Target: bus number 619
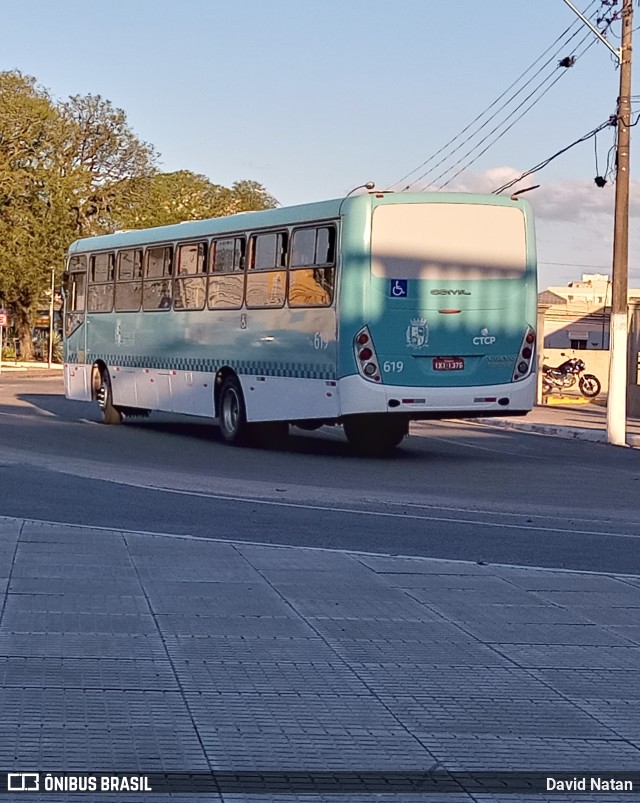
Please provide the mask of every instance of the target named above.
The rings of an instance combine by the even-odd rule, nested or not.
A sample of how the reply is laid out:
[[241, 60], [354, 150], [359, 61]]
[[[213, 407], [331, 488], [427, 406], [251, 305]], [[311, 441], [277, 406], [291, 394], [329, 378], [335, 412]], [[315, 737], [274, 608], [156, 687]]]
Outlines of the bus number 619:
[[403, 371], [404, 367], [403, 361], [385, 361], [382, 366], [385, 373], [399, 373]]

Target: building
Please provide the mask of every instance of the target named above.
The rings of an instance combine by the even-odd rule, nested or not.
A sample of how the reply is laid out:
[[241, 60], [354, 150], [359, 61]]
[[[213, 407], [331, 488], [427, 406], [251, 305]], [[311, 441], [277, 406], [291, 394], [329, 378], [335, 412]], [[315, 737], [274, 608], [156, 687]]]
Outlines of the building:
[[[606, 274], [583, 274], [581, 281], [572, 282], [566, 286], [553, 286], [538, 294], [539, 313], [544, 324], [542, 344], [545, 349], [588, 350], [609, 350], [609, 326], [611, 299], [611, 281]], [[640, 300], [640, 290], [629, 289], [629, 300], [635, 299]]]

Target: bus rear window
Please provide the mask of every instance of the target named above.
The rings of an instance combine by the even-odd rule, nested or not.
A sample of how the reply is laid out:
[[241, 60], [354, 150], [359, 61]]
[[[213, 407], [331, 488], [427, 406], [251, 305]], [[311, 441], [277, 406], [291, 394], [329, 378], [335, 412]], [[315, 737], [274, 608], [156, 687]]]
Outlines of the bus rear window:
[[426, 204], [400, 204], [379, 206], [374, 210], [372, 232], [372, 272], [374, 276], [392, 279], [457, 280], [486, 279], [509, 279], [522, 277], [526, 268], [526, 235], [524, 214], [520, 209], [506, 206], [463, 203], [430, 203]]

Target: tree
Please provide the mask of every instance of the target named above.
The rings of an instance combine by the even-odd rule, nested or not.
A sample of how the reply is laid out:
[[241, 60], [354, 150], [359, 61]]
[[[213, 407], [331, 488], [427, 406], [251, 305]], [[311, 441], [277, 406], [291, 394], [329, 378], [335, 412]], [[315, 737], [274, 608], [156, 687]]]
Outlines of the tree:
[[274, 208], [278, 203], [276, 199], [267, 192], [263, 185], [255, 181], [249, 180], [241, 180], [234, 183], [228, 193], [229, 208], [233, 210], [226, 213], [227, 214], [248, 211], [255, 211], [265, 209]]
[[139, 180], [153, 175], [158, 154], [150, 144], [140, 141], [128, 126], [125, 111], [113, 107], [112, 103], [98, 95], [72, 96], [60, 106], [61, 115], [68, 124], [68, 137], [65, 146], [64, 171], [70, 182], [69, 204], [75, 216], [78, 237], [113, 231], [112, 207], [124, 205], [138, 201], [135, 189]]
[[167, 225], [185, 221], [225, 216], [239, 212], [271, 208], [278, 202], [258, 183], [253, 181], [238, 181], [230, 188], [214, 184], [207, 177], [185, 170], [169, 173], [162, 173], [131, 180], [128, 190], [114, 199], [112, 214], [118, 229], [140, 228]]
[[0, 235], [4, 246], [0, 255], [0, 298], [10, 312], [24, 358], [28, 359], [32, 352], [31, 334], [34, 315], [45, 291], [49, 288], [52, 267], [60, 275], [67, 247], [76, 237], [112, 231], [114, 226], [110, 210], [113, 204], [135, 203], [132, 180], [154, 174], [156, 154], [151, 146], [138, 140], [127, 124], [125, 112], [98, 96], [76, 96], [61, 104], [55, 104], [44, 89], [37, 86], [34, 78], [13, 71], [0, 74]]
[[0, 243], [0, 303], [9, 309], [24, 359], [31, 357], [33, 318], [50, 284], [52, 268], [59, 278], [69, 244], [79, 237], [110, 232], [117, 229], [163, 225], [191, 219], [213, 217], [275, 206], [276, 202], [257, 181], [238, 181], [230, 188], [214, 184], [204, 176], [187, 171], [159, 173], [156, 166], [158, 155], [153, 147], [136, 136], [128, 124], [125, 112], [98, 95], [74, 96], [58, 104], [33, 79], [17, 71], [0, 72]]
[[64, 194], [57, 165], [65, 135], [65, 125], [48, 94], [36, 86], [35, 79], [13, 71], [0, 73], [0, 240], [3, 246], [0, 252], [0, 295], [4, 306], [8, 308], [24, 354], [30, 357], [32, 321], [36, 305], [43, 291], [49, 285], [51, 268], [60, 261], [68, 234]]

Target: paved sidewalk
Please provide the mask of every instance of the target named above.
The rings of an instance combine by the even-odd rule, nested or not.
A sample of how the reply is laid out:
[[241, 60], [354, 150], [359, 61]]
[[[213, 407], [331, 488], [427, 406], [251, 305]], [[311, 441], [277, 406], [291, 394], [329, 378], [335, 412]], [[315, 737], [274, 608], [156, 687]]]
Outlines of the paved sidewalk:
[[59, 374], [63, 371], [63, 364], [53, 362], [50, 367], [48, 362], [36, 361], [9, 361], [3, 360], [0, 369], [0, 379], [3, 374], [19, 373], [23, 374], [25, 373], [37, 375], [46, 375], [50, 373]]
[[[150, 772], [269, 771], [525, 771], [638, 771], [640, 767], [640, 578], [257, 545], [39, 523], [0, 518], [0, 712], [0, 768], [11, 771], [53, 770]], [[100, 800], [348, 801], [558, 801], [558, 795], [447, 794], [301, 795], [271, 791], [264, 794], [100, 795]], [[37, 799], [62, 801], [78, 795], [51, 794]], [[599, 801], [620, 801], [616, 793], [596, 795]], [[576, 794], [560, 798], [574, 801], [596, 799]]]
[[[524, 417], [479, 419], [483, 424], [509, 428], [517, 430], [559, 437], [601, 442], [606, 442], [607, 414], [606, 405], [602, 399], [595, 403], [579, 404], [569, 401], [565, 404], [536, 405], [532, 411]], [[627, 445], [640, 449], [640, 418], [627, 418]]]

